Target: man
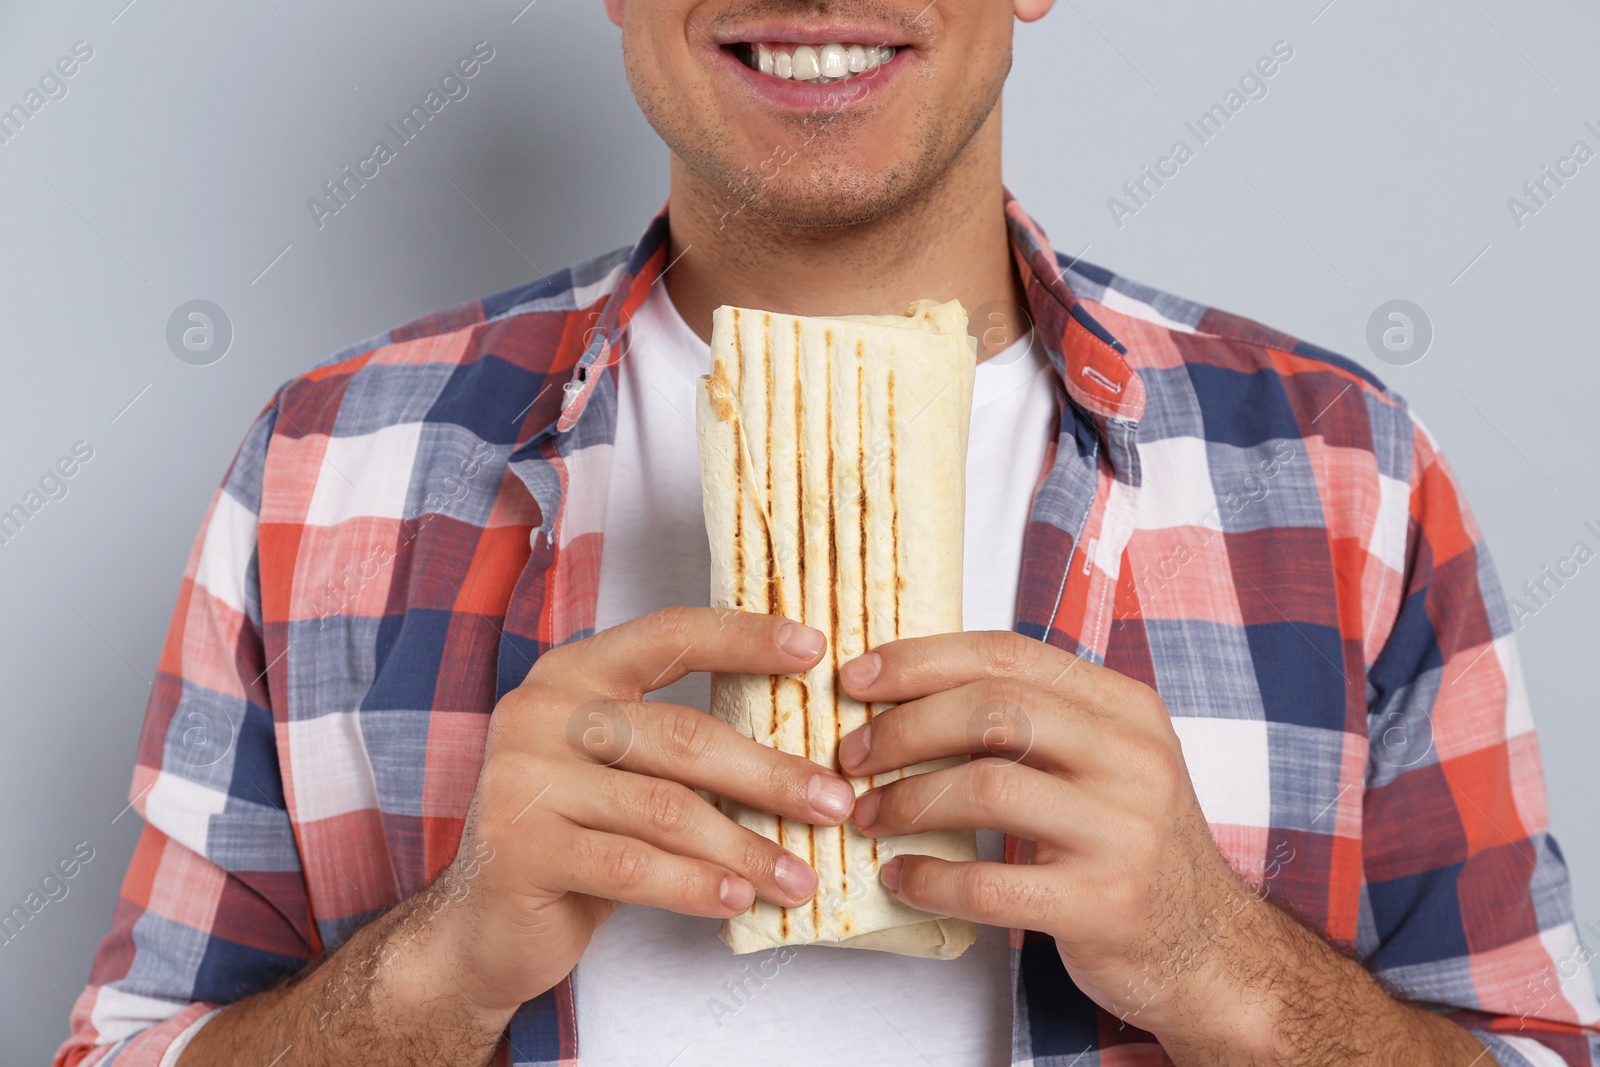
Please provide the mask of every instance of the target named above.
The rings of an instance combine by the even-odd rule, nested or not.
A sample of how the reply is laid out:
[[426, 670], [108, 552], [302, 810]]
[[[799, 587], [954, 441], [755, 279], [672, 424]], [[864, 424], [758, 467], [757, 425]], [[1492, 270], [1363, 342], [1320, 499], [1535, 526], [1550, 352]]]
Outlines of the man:
[[[143, 733], [132, 793], [147, 826], [59, 1064], [563, 1063], [1590, 1064], [1600, 1062], [1597, 1013], [1560, 853], [1548, 835], [1539, 763], [1507, 615], [1479, 535], [1434, 444], [1400, 400], [1352, 364], [1263, 327], [1059, 258], [1001, 184], [999, 102], [1014, 21], [1042, 18], [1052, 1], [609, 0], [636, 97], [672, 152], [670, 209], [633, 249], [394, 330], [285, 385], [248, 434], [191, 557]], [[701, 608], [707, 585], [690, 400], [717, 304], [808, 314], [897, 311], [921, 297], [959, 298], [985, 331], [969, 458], [965, 632], [886, 644], [844, 666], [841, 682], [857, 698], [896, 706], [844, 741], [837, 769], [761, 747], [703, 714], [706, 671], [794, 673], [819, 661], [823, 635], [794, 620]], [[884, 835], [951, 827], [982, 832], [978, 863], [907, 857], [885, 866], [883, 883], [910, 905], [983, 923], [979, 944], [954, 963], [813, 948], [735, 959], [714, 937], [715, 923], [761, 899], [794, 906], [812, 897], [816, 877], [801, 859], [738, 827], [693, 791], [720, 793], [788, 817]], [[982, 758], [855, 795], [852, 779], [962, 753]], [[1001, 699], [1022, 729], [984, 749], [970, 730], [974, 711]]]

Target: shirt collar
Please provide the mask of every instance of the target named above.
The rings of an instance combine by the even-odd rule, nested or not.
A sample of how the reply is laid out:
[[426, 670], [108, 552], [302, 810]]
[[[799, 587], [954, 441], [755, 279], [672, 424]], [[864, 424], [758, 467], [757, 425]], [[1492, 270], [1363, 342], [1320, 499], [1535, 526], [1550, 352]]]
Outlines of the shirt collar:
[[1136, 426], [1144, 410], [1145, 394], [1143, 382], [1126, 358], [1129, 350], [1092, 315], [1065, 279], [1072, 262], [1060, 263], [1045, 234], [1009, 192], [1005, 193], [1005, 208], [1013, 254], [1035, 328], [1044, 342], [1053, 366], [1069, 398], [1088, 415], [1103, 435], [1113, 422], [1129, 430]]
[[[1116, 467], [1128, 461], [1128, 444], [1145, 407], [1143, 382], [1126, 358], [1129, 349], [1092, 316], [1065, 279], [1070, 263], [1062, 266], [1042, 230], [1007, 190], [1004, 199], [1010, 242], [1034, 326], [1067, 397], [1095, 428]], [[606, 368], [618, 358], [626, 325], [665, 271], [669, 232], [667, 208], [663, 208], [633, 249], [617, 285], [598, 312], [587, 312], [593, 324], [574, 336], [583, 349], [564, 384], [559, 414], [552, 425], [532, 420], [545, 428], [518, 442], [518, 448], [550, 433], [562, 434], [575, 427]]]

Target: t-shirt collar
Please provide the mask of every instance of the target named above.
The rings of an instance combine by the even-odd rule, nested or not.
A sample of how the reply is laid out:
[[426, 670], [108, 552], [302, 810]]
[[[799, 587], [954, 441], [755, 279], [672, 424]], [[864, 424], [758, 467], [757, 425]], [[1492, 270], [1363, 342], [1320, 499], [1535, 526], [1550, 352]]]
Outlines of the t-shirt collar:
[[[1092, 315], [1067, 281], [1070, 265], [1059, 260], [1042, 230], [1007, 190], [1003, 200], [1013, 254], [1038, 342], [1042, 343], [1066, 395], [1108, 442], [1122, 444], [1136, 427], [1145, 407], [1143, 382], [1126, 357], [1129, 350]], [[626, 326], [664, 272], [669, 241], [668, 211], [665, 206], [633, 249], [617, 285], [598, 312], [585, 312], [594, 322], [580, 334], [585, 347], [563, 387], [564, 394], [554, 431], [562, 434], [575, 426], [605, 369], [620, 358]]]

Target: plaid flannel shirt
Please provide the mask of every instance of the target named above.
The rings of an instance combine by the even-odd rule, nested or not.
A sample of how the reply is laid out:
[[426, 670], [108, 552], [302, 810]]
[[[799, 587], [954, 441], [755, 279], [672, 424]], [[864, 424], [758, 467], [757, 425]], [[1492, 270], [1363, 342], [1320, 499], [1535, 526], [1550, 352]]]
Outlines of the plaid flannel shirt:
[[[1560, 850], [1549, 835], [1541, 766], [1509, 616], [1479, 532], [1435, 443], [1399, 398], [1354, 363], [1255, 323], [1149, 289], [1057, 253], [1011, 198], [1005, 202], [1016, 266], [1057, 378], [1060, 416], [1026, 529], [1016, 630], [1154, 685], [1168, 706], [1210, 828], [1229, 863], [1408, 997], [1435, 1005], [1471, 1029], [1503, 1065], [1600, 1064], [1597, 1010]], [[592, 634], [623, 330], [666, 264], [665, 214], [635, 247], [421, 319], [344, 352], [284, 386], [254, 424], [210, 508], [186, 569], [139, 745], [130, 795], [146, 824], [57, 1064], [167, 1065], [210, 1013], [299, 971], [430, 880], [454, 857], [478, 774], [491, 709], [547, 649]], [[1153, 1037], [1101, 1011], [1071, 983], [1049, 938], [1013, 931], [1014, 1063], [1082, 1067], [1168, 1063]], [[579, 1062], [570, 977], [514, 1016], [499, 1061], [526, 1067]], [[1149, 979], [1169, 981], [1205, 934], [1197, 929]]]

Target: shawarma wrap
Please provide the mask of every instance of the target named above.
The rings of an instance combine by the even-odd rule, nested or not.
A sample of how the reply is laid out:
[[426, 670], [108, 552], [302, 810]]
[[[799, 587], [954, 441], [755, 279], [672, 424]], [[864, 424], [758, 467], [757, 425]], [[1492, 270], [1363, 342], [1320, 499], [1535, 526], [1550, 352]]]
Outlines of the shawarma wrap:
[[[961, 630], [966, 452], [976, 354], [961, 304], [919, 301], [902, 316], [800, 317], [732, 307], [718, 308], [713, 318], [712, 373], [699, 380], [697, 413], [705, 515], [711, 547], [711, 606], [785, 615], [818, 628], [830, 639], [825, 659], [803, 675], [713, 675], [711, 712], [749, 737], [834, 768], [839, 740], [881, 710], [847, 697], [836, 683], [841, 664], [888, 640]], [[974, 924], [918, 911], [892, 898], [879, 881], [879, 871], [893, 856], [909, 852], [959, 861], [977, 858], [974, 833], [939, 830], [896, 838], [868, 839], [852, 827], [814, 827], [722, 799], [722, 808], [743, 825], [796, 853], [818, 871], [820, 889], [810, 904], [789, 910], [761, 900], [722, 926], [721, 936], [738, 954], [783, 945], [819, 943], [953, 959], [976, 939]], [[858, 793], [892, 779], [957, 762], [951, 759], [855, 782]]]

